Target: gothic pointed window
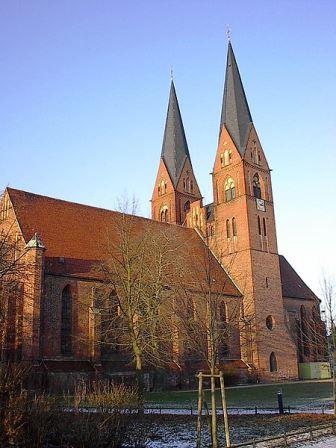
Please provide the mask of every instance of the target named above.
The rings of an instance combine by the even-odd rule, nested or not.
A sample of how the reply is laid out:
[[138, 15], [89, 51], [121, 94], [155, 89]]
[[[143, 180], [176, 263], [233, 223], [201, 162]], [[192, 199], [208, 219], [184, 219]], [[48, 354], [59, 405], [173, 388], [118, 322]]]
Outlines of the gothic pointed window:
[[190, 201], [186, 201], [184, 205], [184, 212], [187, 213], [189, 212], [190, 208]]
[[231, 151], [230, 151], [226, 149], [224, 153], [224, 165], [226, 166], [230, 164], [231, 158]]
[[109, 295], [106, 302], [105, 306], [102, 310], [100, 317], [101, 318], [100, 327], [100, 331], [101, 353], [102, 357], [107, 357], [107, 356], [117, 352], [118, 350], [117, 330], [119, 325], [119, 305], [118, 298], [114, 290]]
[[235, 198], [236, 196], [236, 191], [234, 182], [232, 178], [230, 176], [225, 183], [225, 188], [224, 186], [225, 194], [225, 201], [228, 202]]
[[193, 193], [194, 187], [193, 181], [191, 179], [190, 183], [190, 187], [191, 193]]
[[231, 236], [230, 221], [228, 218], [226, 221], [226, 234], [228, 240]]
[[165, 194], [166, 192], [167, 185], [165, 181], [162, 179], [159, 184], [158, 189], [158, 194], [161, 195]]
[[219, 334], [220, 338], [219, 339], [220, 346], [219, 347], [219, 354], [220, 358], [225, 358], [229, 353], [229, 346], [228, 342], [229, 340], [228, 327], [227, 323], [228, 321], [227, 310], [227, 306], [223, 301], [219, 306]]
[[163, 222], [168, 222], [168, 209], [166, 206], [164, 207], [160, 210], [160, 221]]
[[267, 236], [267, 233], [266, 220], [267, 219], [263, 218], [263, 232], [264, 236]]
[[259, 216], [257, 217], [258, 225], [258, 232], [260, 236], [262, 235], [261, 224], [261, 220]]
[[237, 230], [236, 219], [234, 218], [232, 218], [232, 230], [233, 236], [237, 236]]
[[255, 174], [253, 178], [253, 193], [255, 198], [261, 199], [261, 191], [259, 175], [257, 174]]
[[72, 302], [71, 291], [69, 285], [63, 289], [61, 299], [61, 354], [66, 356], [72, 355]]
[[278, 371], [277, 360], [276, 356], [274, 352], [273, 351], [270, 355], [270, 372], [272, 372], [273, 373]]

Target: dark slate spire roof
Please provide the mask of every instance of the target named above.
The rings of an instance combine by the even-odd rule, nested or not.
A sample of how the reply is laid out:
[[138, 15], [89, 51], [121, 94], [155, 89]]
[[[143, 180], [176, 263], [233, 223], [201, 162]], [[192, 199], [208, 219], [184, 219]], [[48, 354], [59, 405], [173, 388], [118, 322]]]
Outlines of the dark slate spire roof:
[[176, 188], [186, 157], [191, 162], [180, 111], [175, 89], [174, 83], [172, 80], [171, 85], [166, 122], [163, 141], [161, 156], [165, 164], [174, 185]]
[[231, 44], [229, 41], [228, 47], [227, 62], [225, 79], [223, 100], [220, 127], [220, 132], [224, 123], [242, 157], [244, 155], [246, 140], [248, 131], [252, 122], [252, 119], [241, 79], [237, 64]]

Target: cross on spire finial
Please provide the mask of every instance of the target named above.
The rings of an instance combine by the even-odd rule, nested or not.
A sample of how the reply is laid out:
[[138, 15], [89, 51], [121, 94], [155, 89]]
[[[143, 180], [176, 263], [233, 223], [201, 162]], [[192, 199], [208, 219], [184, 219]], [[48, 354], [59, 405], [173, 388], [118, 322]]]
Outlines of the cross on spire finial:
[[170, 70], [170, 78], [172, 82], [173, 80], [173, 69], [171, 65]]
[[227, 23], [227, 28], [226, 32], [228, 41], [230, 42], [231, 38], [231, 30], [228, 24]]

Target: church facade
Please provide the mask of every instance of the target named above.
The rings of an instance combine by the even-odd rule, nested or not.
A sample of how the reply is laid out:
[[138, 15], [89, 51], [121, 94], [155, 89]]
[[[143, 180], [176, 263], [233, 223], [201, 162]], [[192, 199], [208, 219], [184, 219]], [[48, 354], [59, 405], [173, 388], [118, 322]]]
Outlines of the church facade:
[[[274, 363], [287, 377], [297, 377], [298, 363], [323, 360], [325, 351], [317, 348], [322, 326], [320, 319], [319, 300], [298, 275], [285, 258], [278, 254], [274, 208], [270, 169], [254, 125], [231, 43], [229, 41], [218, 143], [212, 173], [213, 203], [204, 204], [192, 165], [175, 89], [172, 81], [161, 157], [152, 198], [152, 219], [194, 228], [199, 232], [242, 293], [244, 313], [251, 318], [254, 338], [241, 334], [241, 347], [243, 360], [263, 372], [268, 372], [274, 368]], [[309, 330], [305, 321], [314, 322]]]
[[[151, 202], [152, 220], [158, 226], [174, 225], [179, 233], [199, 250], [203, 247], [209, 247], [218, 273], [217, 281], [224, 285], [220, 293], [227, 307], [238, 309], [240, 315], [232, 325], [234, 329], [221, 360], [222, 365], [229, 364], [257, 373], [259, 379], [299, 378], [299, 364], [310, 362], [319, 363], [326, 359], [324, 327], [320, 315], [320, 301], [304, 282], [285, 258], [278, 251], [270, 169], [253, 122], [231, 43], [229, 43], [218, 143], [212, 172], [213, 202], [205, 205], [193, 169], [174, 84], [172, 80], [161, 155]], [[1, 339], [1, 356], [3, 360], [26, 360], [50, 373], [74, 374], [125, 374], [132, 369], [119, 353], [105, 353], [99, 345], [99, 323], [93, 309], [94, 296], [103, 284], [93, 267], [107, 256], [108, 237], [105, 229], [112, 229], [116, 212], [81, 205], [7, 188], [2, 198], [0, 220], [1, 232], [15, 242], [16, 250], [31, 267], [30, 271], [22, 275], [17, 295], [9, 294], [3, 286], [0, 290], [5, 304], [4, 311], [6, 317]], [[180, 347], [172, 356], [179, 356], [178, 366], [183, 369], [184, 349]], [[140, 223], [144, 218], [135, 218]]]

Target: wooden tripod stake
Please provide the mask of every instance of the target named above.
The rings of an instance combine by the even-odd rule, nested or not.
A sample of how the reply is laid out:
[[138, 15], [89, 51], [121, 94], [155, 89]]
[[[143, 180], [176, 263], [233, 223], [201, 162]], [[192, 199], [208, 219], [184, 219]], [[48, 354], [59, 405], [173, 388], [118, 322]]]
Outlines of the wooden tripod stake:
[[[220, 382], [221, 401], [223, 413], [223, 418], [225, 434], [226, 444], [226, 448], [230, 448], [230, 438], [228, 418], [226, 398], [225, 391], [224, 378], [223, 371], [218, 374], [204, 374], [201, 372], [197, 375], [198, 381], [198, 400], [197, 423], [197, 435], [196, 448], [201, 448], [201, 419], [202, 415], [203, 395], [203, 378], [211, 378], [214, 382], [216, 378], [219, 378]], [[214, 430], [216, 432], [217, 428], [211, 427], [211, 434], [212, 446], [214, 446], [214, 442], [217, 443], [216, 434], [212, 434]], [[217, 411], [212, 407], [212, 413]]]

